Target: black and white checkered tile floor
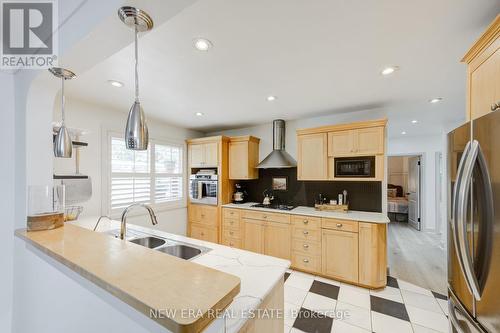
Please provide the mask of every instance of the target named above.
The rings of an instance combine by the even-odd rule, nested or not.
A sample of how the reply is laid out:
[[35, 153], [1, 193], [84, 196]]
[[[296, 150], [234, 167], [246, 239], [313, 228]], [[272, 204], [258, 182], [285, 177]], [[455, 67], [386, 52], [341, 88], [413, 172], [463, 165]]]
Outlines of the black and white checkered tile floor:
[[448, 332], [447, 305], [447, 297], [404, 281], [389, 277], [387, 287], [382, 290], [371, 290], [295, 271], [289, 271], [285, 276], [285, 333], [298, 333], [302, 332], [319, 333], [363, 333], [367, 332], [386, 333], [405, 333]]

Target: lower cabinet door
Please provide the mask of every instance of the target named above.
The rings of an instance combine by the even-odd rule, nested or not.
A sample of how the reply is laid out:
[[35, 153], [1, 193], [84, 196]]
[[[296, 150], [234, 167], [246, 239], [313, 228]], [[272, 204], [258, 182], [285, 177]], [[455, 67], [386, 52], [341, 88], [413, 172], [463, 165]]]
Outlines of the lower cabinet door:
[[291, 229], [289, 224], [268, 222], [265, 226], [264, 249], [264, 253], [268, 255], [289, 260], [291, 259]]
[[254, 252], [259, 253], [264, 253], [264, 221], [244, 219], [243, 245], [243, 249]]
[[196, 224], [191, 224], [190, 229], [191, 229], [190, 236], [190, 237], [194, 238], [211, 242], [217, 243], [217, 228], [211, 227], [207, 227], [202, 225]]
[[343, 280], [358, 283], [358, 234], [356, 233], [322, 229], [322, 273], [329, 276]]

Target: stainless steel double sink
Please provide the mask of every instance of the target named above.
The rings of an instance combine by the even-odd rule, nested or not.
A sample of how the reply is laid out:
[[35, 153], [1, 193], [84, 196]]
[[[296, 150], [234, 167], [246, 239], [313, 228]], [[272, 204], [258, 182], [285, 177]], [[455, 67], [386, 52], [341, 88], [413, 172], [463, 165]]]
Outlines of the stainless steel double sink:
[[[210, 251], [212, 249], [201, 246], [190, 244], [175, 240], [145, 233], [133, 230], [128, 230], [126, 240], [136, 244], [168, 254], [186, 260], [191, 260], [201, 255]], [[113, 230], [107, 233], [119, 238], [119, 230]]]

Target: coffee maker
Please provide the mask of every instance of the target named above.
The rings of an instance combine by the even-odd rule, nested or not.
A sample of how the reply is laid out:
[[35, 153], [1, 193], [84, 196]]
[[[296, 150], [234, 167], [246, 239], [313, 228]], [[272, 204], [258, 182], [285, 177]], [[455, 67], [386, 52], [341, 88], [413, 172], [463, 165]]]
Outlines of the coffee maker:
[[242, 184], [236, 183], [235, 186], [235, 191], [233, 194], [233, 203], [239, 204], [244, 203], [246, 202], [248, 195]]

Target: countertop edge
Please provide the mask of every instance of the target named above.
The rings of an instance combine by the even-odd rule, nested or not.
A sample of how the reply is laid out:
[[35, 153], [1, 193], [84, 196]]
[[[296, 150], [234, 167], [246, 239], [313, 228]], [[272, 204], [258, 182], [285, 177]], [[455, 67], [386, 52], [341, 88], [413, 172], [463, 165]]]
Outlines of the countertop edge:
[[[372, 219], [362, 216], [364, 214], [376, 214], [383, 215], [383, 213], [372, 212], [354, 211], [350, 211], [347, 213], [330, 212], [326, 211], [320, 211], [316, 210], [312, 207], [298, 206], [291, 210], [280, 210], [267, 208], [255, 207], [249, 207], [248, 204], [256, 204], [252, 202], [252, 203], [241, 204], [237, 204], [231, 203], [222, 205], [223, 208], [242, 209], [259, 211], [280, 213], [281, 214], [297, 215], [306, 216], [319, 217], [330, 218], [334, 218], [357, 221], [369, 223], [384, 224], [389, 224], [390, 222], [388, 217], [377, 219]], [[349, 216], [348, 214], [362, 214], [360, 215]], [[308, 211], [304, 211], [305, 208]]]
[[[46, 247], [34, 241], [26, 236], [26, 228], [15, 229], [14, 235], [20, 239], [24, 240], [27, 244], [31, 245], [42, 252], [70, 269], [79, 275], [88, 280], [119, 299], [143, 314], [148, 318], [156, 322], [170, 331], [174, 333], [197, 332], [206, 327], [216, 318], [207, 318], [208, 312], [187, 324], [183, 324], [165, 316], [161, 318], [150, 316], [151, 311], [162, 310], [160, 309], [154, 309], [121, 289], [115, 287], [88, 271]], [[240, 292], [241, 280], [228, 294], [213, 305], [213, 308], [217, 308], [224, 310], [231, 304], [233, 300]], [[74, 226], [75, 227], [85, 229], [84, 227]]]

